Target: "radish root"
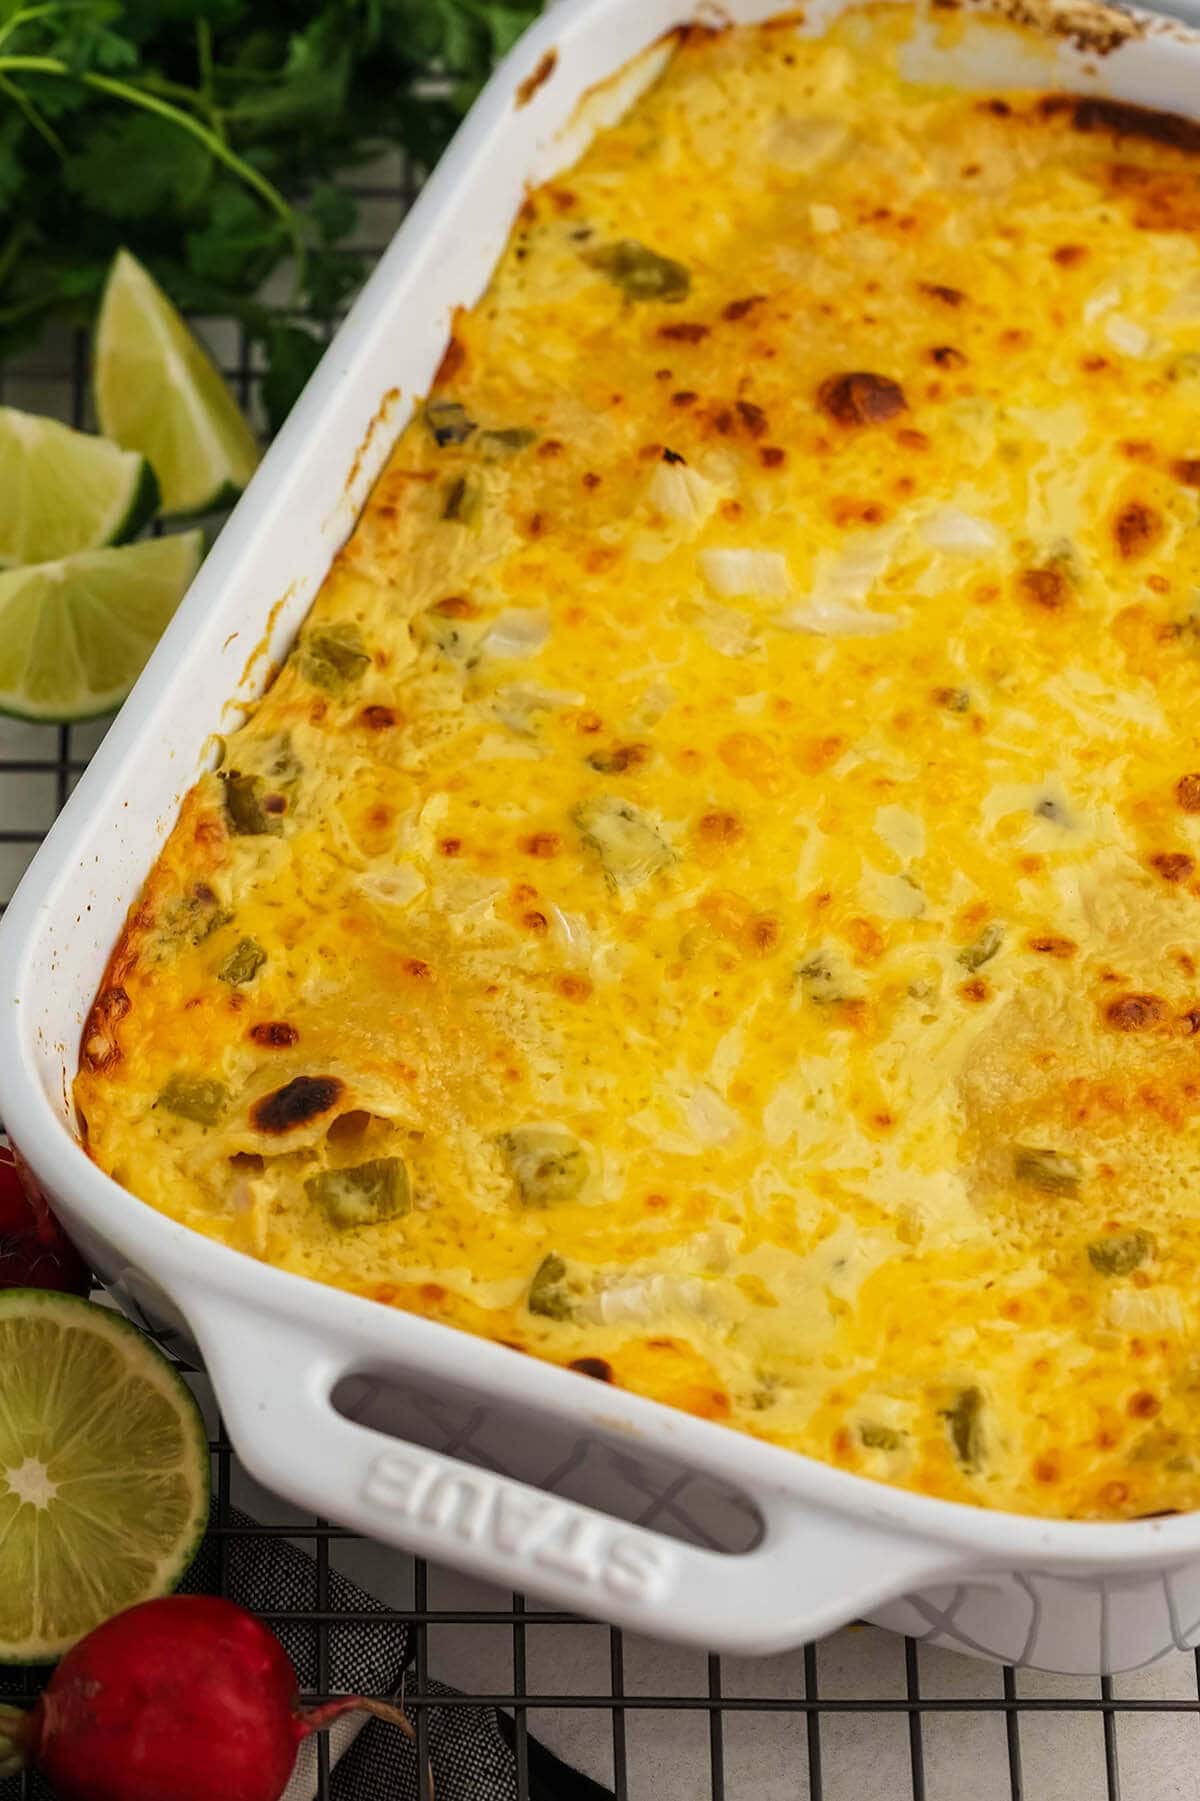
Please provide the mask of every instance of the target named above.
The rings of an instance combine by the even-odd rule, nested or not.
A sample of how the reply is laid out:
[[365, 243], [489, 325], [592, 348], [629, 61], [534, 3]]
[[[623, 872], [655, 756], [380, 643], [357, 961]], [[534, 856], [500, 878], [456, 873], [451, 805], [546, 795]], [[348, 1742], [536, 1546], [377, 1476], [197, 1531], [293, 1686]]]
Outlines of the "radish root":
[[[417, 1739], [416, 1731], [402, 1707], [372, 1697], [345, 1697], [313, 1707], [299, 1710], [297, 1717], [305, 1736], [327, 1728], [346, 1713], [365, 1712], [378, 1719], [398, 1727], [415, 1746]], [[426, 1777], [429, 1800], [434, 1801], [435, 1792], [433, 1772], [427, 1761]], [[401, 1703], [404, 1692], [402, 1686]]]

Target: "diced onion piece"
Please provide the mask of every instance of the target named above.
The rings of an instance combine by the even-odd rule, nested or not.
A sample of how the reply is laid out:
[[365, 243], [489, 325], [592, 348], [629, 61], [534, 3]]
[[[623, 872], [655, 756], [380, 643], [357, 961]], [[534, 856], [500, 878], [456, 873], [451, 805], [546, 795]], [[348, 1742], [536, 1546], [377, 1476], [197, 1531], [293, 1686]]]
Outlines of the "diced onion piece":
[[926, 907], [926, 898], [920, 886], [913, 878], [903, 874], [892, 875], [880, 874], [874, 878], [874, 888], [881, 911], [888, 917], [900, 919], [921, 917]]
[[786, 596], [790, 590], [790, 580], [786, 558], [780, 552], [747, 548], [703, 549], [698, 556], [703, 575], [716, 592], [726, 597], [755, 595], [768, 596]]
[[656, 465], [649, 485], [648, 496], [651, 505], [668, 517], [694, 527], [701, 526], [714, 510], [720, 497], [719, 490], [697, 471], [685, 463], [660, 460]]
[[1180, 1291], [1176, 1288], [1151, 1287], [1141, 1290], [1133, 1288], [1120, 1289], [1108, 1297], [1106, 1308], [1107, 1324], [1118, 1330], [1128, 1332], [1186, 1332], [1190, 1322]]
[[838, 604], [866, 599], [877, 582], [887, 570], [894, 548], [896, 532], [890, 529], [852, 536], [838, 554], [823, 553], [818, 558], [812, 586], [812, 601], [819, 608], [828, 602]]
[[680, 609], [681, 617], [696, 627], [713, 649], [723, 656], [734, 658], [751, 656], [761, 649], [761, 638], [750, 617], [744, 613], [703, 596], [695, 600], [684, 602]]
[[1151, 336], [1141, 325], [1123, 315], [1114, 313], [1105, 320], [1104, 334], [1111, 346], [1123, 355], [1139, 358], [1146, 356], [1151, 344]]
[[841, 637], [881, 635], [898, 629], [900, 622], [897, 618], [838, 603], [822, 602], [798, 607], [780, 616], [777, 622], [783, 629], [822, 636]]
[[582, 915], [565, 911], [552, 903], [542, 903], [558, 946], [569, 955], [576, 957], [583, 961], [589, 960], [592, 953], [592, 939], [586, 920]]
[[769, 160], [795, 173], [805, 173], [817, 168], [843, 151], [850, 141], [850, 130], [840, 118], [807, 117], [784, 117], [775, 121], [767, 136], [766, 153]]
[[922, 535], [933, 548], [950, 553], [969, 556], [984, 554], [996, 548], [1000, 541], [999, 534], [990, 523], [954, 505], [944, 505], [937, 508], [924, 519], [921, 526]]
[[701, 1083], [683, 1105], [683, 1109], [689, 1125], [696, 1138], [705, 1145], [715, 1145], [727, 1142], [738, 1131], [740, 1124], [738, 1116], [708, 1084]]
[[538, 728], [540, 714], [556, 712], [564, 708], [582, 705], [585, 697], [581, 692], [547, 690], [535, 686], [513, 685], [497, 690], [493, 698], [493, 706], [499, 720], [513, 731], [532, 736]]
[[618, 1278], [585, 1300], [577, 1310], [578, 1317], [606, 1325], [651, 1325], [672, 1313], [700, 1314], [706, 1311], [708, 1287], [702, 1279], [661, 1274]]
[[510, 608], [501, 612], [493, 622], [483, 641], [482, 648], [486, 654], [504, 658], [518, 658], [535, 654], [546, 642], [550, 628], [549, 614], [544, 609]]
[[1122, 297], [1122, 289], [1116, 281], [1110, 281], [1105, 283], [1092, 294], [1083, 307], [1083, 320], [1085, 324], [1090, 325], [1119, 304]]
[[401, 863], [389, 869], [366, 872], [358, 877], [357, 885], [371, 900], [384, 905], [402, 907], [409, 905], [426, 887], [425, 879], [413, 864]]

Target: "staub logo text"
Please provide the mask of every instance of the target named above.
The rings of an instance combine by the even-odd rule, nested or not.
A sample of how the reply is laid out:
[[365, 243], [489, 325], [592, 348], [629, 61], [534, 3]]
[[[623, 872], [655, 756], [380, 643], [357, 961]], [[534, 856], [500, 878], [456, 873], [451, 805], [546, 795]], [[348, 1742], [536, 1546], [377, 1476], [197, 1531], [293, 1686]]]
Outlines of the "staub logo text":
[[622, 1599], [654, 1602], [666, 1591], [674, 1561], [669, 1543], [653, 1544], [601, 1516], [587, 1517], [551, 1496], [523, 1489], [481, 1470], [452, 1470], [412, 1449], [395, 1447], [383, 1452], [372, 1465], [363, 1488], [363, 1498], [370, 1506], [452, 1532], [456, 1537], [543, 1570], [592, 1585]]

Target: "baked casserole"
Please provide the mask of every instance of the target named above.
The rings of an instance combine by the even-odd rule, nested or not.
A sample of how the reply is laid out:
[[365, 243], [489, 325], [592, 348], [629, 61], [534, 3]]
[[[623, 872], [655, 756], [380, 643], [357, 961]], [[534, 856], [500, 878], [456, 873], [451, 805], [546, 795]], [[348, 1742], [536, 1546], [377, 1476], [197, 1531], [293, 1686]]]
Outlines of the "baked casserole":
[[1040, 1515], [1111, 1519], [1200, 1506], [1197, 1315], [1200, 1185], [1200, 127], [1096, 97], [939, 89], [911, 79], [913, 13], [884, 6], [853, 10], [817, 39], [789, 18], [756, 28], [682, 30], [656, 83], [568, 172], [530, 194], [482, 301], [458, 317], [433, 390], [415, 412], [281, 671], [191, 793], [124, 932], [84, 1032], [76, 1099], [91, 1156], [149, 1205], [256, 1258], [482, 1335], [869, 1476], [935, 1495]]

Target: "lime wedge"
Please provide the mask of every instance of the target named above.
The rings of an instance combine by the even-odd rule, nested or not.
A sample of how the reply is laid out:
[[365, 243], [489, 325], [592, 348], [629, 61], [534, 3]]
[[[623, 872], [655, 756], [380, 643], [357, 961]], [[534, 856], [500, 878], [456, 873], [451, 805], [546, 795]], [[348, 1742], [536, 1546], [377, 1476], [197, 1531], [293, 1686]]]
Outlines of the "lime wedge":
[[0, 711], [35, 720], [63, 722], [87, 718], [113, 710], [126, 697], [195, 573], [202, 553], [202, 532], [195, 530], [116, 548], [99, 549], [24, 568], [0, 571]]
[[0, 564], [24, 564], [41, 562], [100, 546], [124, 542], [133, 536], [152, 518], [158, 503], [158, 486], [152, 470], [145, 458], [108, 440], [73, 430], [55, 421], [8, 407], [0, 407], [0, 466], [5, 472], [0, 488]]
[[260, 458], [256, 440], [219, 372], [165, 294], [131, 253], [121, 250], [115, 258], [104, 290], [95, 340], [95, 397], [101, 431], [119, 444], [148, 458], [158, 479], [164, 512], [169, 515], [199, 514], [229, 503], [242, 491]]
[[0, 1291], [0, 1663], [52, 1662], [95, 1626], [128, 1606], [173, 1590], [194, 1557], [208, 1518], [209, 1457], [204, 1424], [192, 1395], [177, 1372], [140, 1332], [121, 1317], [78, 1297], [30, 1289]]

